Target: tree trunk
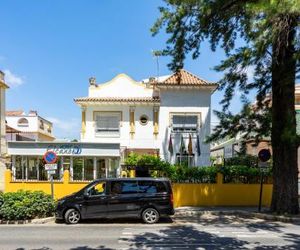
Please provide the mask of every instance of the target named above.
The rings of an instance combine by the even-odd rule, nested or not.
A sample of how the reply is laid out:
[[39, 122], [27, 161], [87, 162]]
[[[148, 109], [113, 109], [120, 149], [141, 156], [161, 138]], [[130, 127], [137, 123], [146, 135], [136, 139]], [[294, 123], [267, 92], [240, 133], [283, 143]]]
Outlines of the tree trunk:
[[298, 173], [297, 158], [298, 138], [296, 132], [295, 107], [295, 82], [296, 62], [294, 57], [295, 53], [294, 43], [295, 37], [295, 27], [296, 23], [294, 17], [283, 15], [278, 17], [274, 24], [273, 29], [278, 31], [274, 38], [272, 52], [273, 55], [272, 60], [272, 137], [273, 159], [273, 166], [274, 180], [272, 202], [271, 207], [271, 211], [281, 213], [297, 214], [299, 212], [298, 193]]

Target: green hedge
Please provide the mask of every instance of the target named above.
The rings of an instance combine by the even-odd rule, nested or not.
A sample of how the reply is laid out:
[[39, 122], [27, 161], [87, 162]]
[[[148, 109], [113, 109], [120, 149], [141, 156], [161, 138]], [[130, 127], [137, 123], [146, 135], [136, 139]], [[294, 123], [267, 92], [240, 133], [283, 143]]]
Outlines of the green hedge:
[[[143, 155], [131, 154], [125, 159], [125, 164], [129, 166], [134, 166], [145, 167], [149, 169], [152, 177], [168, 177], [173, 182], [207, 183], [215, 183], [217, 173], [219, 172], [223, 174], [225, 183], [259, 183], [260, 179], [260, 170], [257, 166], [257, 157], [249, 155], [235, 157], [228, 159], [226, 159], [225, 166], [212, 166], [190, 167], [177, 165], [173, 165], [160, 159], [161, 158], [151, 155]], [[271, 182], [272, 171], [270, 167], [267, 172], [264, 172], [264, 182]]]
[[257, 167], [258, 165], [258, 158], [257, 156], [249, 155], [240, 155], [242, 156], [237, 156], [229, 158], [224, 159], [224, 165], [227, 166], [242, 166], [253, 167]]
[[41, 191], [27, 191], [19, 190], [21, 191], [5, 193], [0, 194], [0, 200], [2, 199], [4, 203], [0, 208], [0, 218], [8, 220], [21, 220], [26, 219], [41, 218], [53, 215], [55, 208], [55, 203], [51, 196]]
[[[251, 167], [240, 165], [234, 165], [232, 166], [224, 166], [219, 168], [219, 172], [223, 174], [224, 178], [224, 183], [256, 183], [260, 182], [261, 170], [257, 167]], [[262, 172], [263, 178], [264, 183], [268, 183], [272, 181], [272, 168], [269, 168]]]

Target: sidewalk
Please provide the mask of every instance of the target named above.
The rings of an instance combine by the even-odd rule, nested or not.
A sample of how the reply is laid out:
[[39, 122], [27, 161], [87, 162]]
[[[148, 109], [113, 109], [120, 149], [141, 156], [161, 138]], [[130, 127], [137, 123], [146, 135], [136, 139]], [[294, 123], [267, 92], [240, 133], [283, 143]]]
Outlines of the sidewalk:
[[175, 209], [175, 213], [174, 218], [178, 220], [179, 219], [186, 219], [193, 218], [200, 219], [204, 215], [232, 215], [249, 218], [250, 217], [267, 220], [279, 221], [284, 222], [295, 223], [300, 224], [300, 215], [293, 216], [285, 215], [287, 216], [271, 214], [267, 207], [263, 207], [261, 212], [259, 213], [257, 207], [180, 207]]

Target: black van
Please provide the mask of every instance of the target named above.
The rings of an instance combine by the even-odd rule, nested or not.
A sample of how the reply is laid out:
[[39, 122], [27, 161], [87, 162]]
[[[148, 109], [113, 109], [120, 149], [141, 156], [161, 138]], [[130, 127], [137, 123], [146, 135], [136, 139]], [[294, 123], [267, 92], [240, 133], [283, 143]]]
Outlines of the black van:
[[149, 224], [156, 223], [162, 215], [174, 215], [173, 200], [173, 195], [169, 179], [158, 178], [116, 178], [112, 179], [101, 179], [94, 181], [78, 192], [58, 200], [56, 212], [56, 219], [64, 219], [67, 224], [77, 224], [81, 219], [100, 218], [110, 218], [133, 217], [142, 218], [144, 222]]

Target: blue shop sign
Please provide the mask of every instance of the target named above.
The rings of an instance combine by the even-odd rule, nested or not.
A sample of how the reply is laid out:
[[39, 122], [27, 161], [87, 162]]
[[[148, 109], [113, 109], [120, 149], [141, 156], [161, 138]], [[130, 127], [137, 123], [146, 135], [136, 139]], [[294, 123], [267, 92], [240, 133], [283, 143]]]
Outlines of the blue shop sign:
[[82, 149], [80, 145], [65, 144], [63, 145], [58, 146], [56, 145], [50, 145], [47, 147], [47, 151], [52, 151], [59, 155], [80, 155], [82, 153]]

